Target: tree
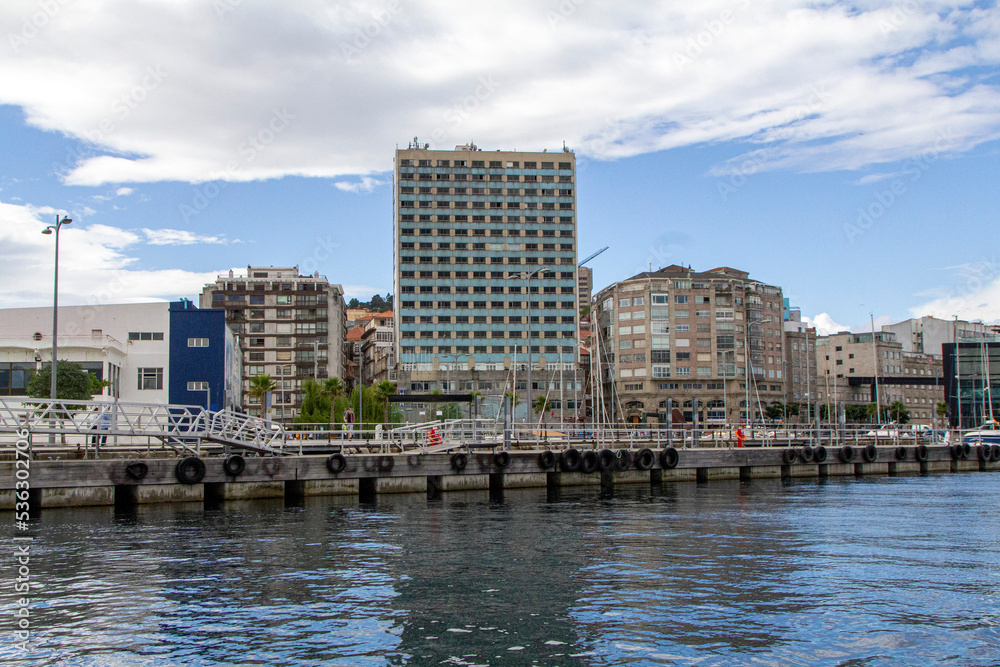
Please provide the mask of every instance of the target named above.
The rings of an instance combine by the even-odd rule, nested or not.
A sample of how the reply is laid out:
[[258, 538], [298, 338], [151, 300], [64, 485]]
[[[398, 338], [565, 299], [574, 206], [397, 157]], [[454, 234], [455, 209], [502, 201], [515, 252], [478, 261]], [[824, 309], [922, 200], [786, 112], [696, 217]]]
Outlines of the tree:
[[944, 402], [936, 402], [936, 412], [938, 417], [943, 419], [947, 416], [949, 411], [949, 407], [948, 403]]
[[774, 401], [765, 408], [765, 415], [768, 419], [775, 420], [779, 420], [783, 418], [785, 413], [784, 405], [779, 401]]
[[800, 415], [800, 405], [797, 403], [786, 403], [785, 408], [787, 416], [791, 417]]
[[336, 401], [345, 394], [345, 386], [339, 377], [333, 377], [325, 380], [324, 385], [324, 390], [329, 400], [329, 417], [330, 431], [334, 431], [334, 425], [336, 421]]
[[382, 312], [385, 307], [385, 303], [383, 299], [380, 295], [376, 294], [370, 299], [369, 305], [369, 309], [374, 312]]
[[383, 380], [374, 385], [373, 389], [373, 393], [376, 399], [384, 405], [384, 423], [388, 428], [389, 420], [389, 397], [397, 393], [397, 387], [395, 383], [387, 380]]
[[[99, 380], [95, 374], [87, 372], [77, 363], [62, 360], [57, 362], [57, 398], [61, 400], [78, 400], [89, 401], [96, 395], [101, 393], [104, 387], [110, 386], [110, 382]], [[40, 368], [33, 374], [26, 389], [27, 395], [33, 398], [46, 399], [50, 398], [51, 380], [51, 366]]]
[[865, 406], [865, 412], [871, 422], [873, 423], [877, 422], [879, 418], [878, 411], [878, 405], [875, 403], [870, 403]]
[[352, 309], [357, 309], [361, 307], [360, 301], [356, 298], [351, 298], [346, 307]]
[[461, 410], [457, 403], [451, 402], [449, 403], [442, 404], [441, 409], [442, 414], [441, 416], [441, 420], [461, 419]]
[[278, 387], [275, 381], [267, 374], [261, 374], [251, 378], [249, 382], [249, 394], [260, 402], [260, 416], [263, 420], [265, 416], [264, 398], [267, 392], [276, 390]]
[[551, 409], [551, 402], [545, 395], [539, 395], [535, 400], [533, 404], [534, 410], [541, 416], [542, 430], [546, 431], [546, 414], [549, 409]]
[[307, 378], [302, 383], [303, 400], [299, 415], [293, 421], [297, 423], [315, 424], [328, 422], [330, 405], [327, 400], [325, 388], [311, 378]]
[[909, 410], [902, 401], [893, 401], [886, 409], [888, 420], [894, 421], [898, 424], [907, 424], [910, 420]]
[[394, 299], [392, 293], [387, 293], [385, 300], [385, 309], [391, 311], [394, 307]]
[[869, 418], [868, 405], [859, 405], [847, 404], [845, 407], [845, 414], [847, 422], [856, 423], [866, 422]]

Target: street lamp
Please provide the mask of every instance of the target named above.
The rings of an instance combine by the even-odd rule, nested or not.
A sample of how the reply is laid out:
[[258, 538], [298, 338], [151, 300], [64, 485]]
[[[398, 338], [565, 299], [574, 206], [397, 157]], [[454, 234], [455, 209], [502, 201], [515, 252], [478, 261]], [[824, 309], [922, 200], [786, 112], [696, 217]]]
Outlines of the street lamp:
[[532, 335], [531, 312], [531, 296], [530, 285], [532, 277], [548, 271], [549, 267], [543, 266], [531, 272], [526, 272], [522, 273], [523, 278], [527, 281], [527, 346], [527, 380], [528, 414], [530, 417], [530, 423], [534, 423], [535, 413], [534, 411], [532, 391]]
[[61, 220], [57, 214], [55, 225], [48, 226], [41, 232], [46, 235], [55, 234], [54, 286], [53, 309], [52, 342], [50, 392], [50, 400], [54, 402], [57, 398], [57, 327], [58, 305], [58, 269], [59, 247], [59, 231], [61, 226], [72, 223], [71, 219], [63, 215]]

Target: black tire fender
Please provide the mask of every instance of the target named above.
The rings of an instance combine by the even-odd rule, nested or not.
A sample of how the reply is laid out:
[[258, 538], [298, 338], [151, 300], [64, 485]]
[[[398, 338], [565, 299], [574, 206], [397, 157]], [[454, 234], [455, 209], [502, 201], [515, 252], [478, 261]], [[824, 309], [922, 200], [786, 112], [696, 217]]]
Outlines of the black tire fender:
[[149, 469], [147, 464], [142, 461], [134, 461], [129, 463], [125, 467], [125, 472], [127, 476], [133, 480], [138, 481], [142, 480], [148, 475]]
[[206, 467], [204, 462], [201, 458], [190, 456], [182, 459], [176, 464], [175, 470], [175, 474], [177, 478], [181, 483], [189, 485], [197, 484], [204, 479], [206, 471]]
[[346, 467], [346, 457], [340, 453], [334, 453], [327, 458], [326, 465], [330, 473], [335, 474], [342, 472]]
[[238, 454], [234, 454], [229, 456], [224, 460], [223, 465], [224, 472], [228, 475], [234, 477], [238, 476], [244, 472], [246, 464], [244, 457]]
[[660, 459], [661, 467], [664, 469], [673, 469], [679, 464], [679, 452], [673, 447], [667, 447], [661, 452]]

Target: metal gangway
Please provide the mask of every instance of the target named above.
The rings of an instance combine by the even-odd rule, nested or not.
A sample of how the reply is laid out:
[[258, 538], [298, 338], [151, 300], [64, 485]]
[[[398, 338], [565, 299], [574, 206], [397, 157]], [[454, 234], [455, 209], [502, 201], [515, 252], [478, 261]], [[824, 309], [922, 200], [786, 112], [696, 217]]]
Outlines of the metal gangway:
[[57, 443], [76, 444], [101, 443], [109, 437], [130, 444], [153, 439], [177, 453], [201, 455], [202, 443], [213, 443], [261, 454], [280, 455], [285, 453], [286, 433], [280, 424], [245, 414], [227, 410], [211, 411], [198, 406], [146, 403], [33, 399], [15, 399], [0, 397], [0, 446], [24, 437], [32, 444], [46, 445], [40, 438], [47, 436], [49, 446], [58, 447]]

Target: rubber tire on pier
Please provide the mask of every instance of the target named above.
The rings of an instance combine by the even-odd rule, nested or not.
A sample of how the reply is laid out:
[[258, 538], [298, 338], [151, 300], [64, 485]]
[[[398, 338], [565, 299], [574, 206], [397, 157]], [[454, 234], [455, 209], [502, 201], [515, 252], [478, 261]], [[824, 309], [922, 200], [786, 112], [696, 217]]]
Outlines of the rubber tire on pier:
[[862, 451], [862, 458], [865, 463], [872, 463], [876, 461], [877, 455], [877, 447], [873, 444], [868, 444]]
[[226, 474], [233, 477], [237, 477], [244, 472], [246, 464], [244, 457], [238, 454], [234, 454], [227, 457], [223, 462], [223, 469]]
[[145, 462], [139, 461], [134, 461], [126, 464], [125, 469], [126, 475], [134, 481], [139, 481], [143, 479], [147, 476], [149, 471], [148, 466]]
[[661, 452], [660, 459], [661, 467], [664, 469], [673, 469], [679, 464], [679, 452], [673, 447], [668, 447]]
[[330, 473], [335, 474], [342, 472], [346, 467], [346, 457], [340, 453], [334, 453], [329, 456], [326, 461], [326, 467]]
[[377, 465], [379, 472], [388, 472], [392, 470], [394, 466], [394, 458], [391, 456], [383, 456], [378, 459]]
[[556, 464], [556, 458], [554, 452], [546, 450], [548, 451], [541, 452], [538, 456], [538, 464], [541, 469], [546, 470], [550, 469]]
[[620, 471], [628, 470], [632, 467], [633, 461], [633, 456], [631, 451], [627, 449], [621, 449], [616, 452], [617, 457], [616, 464], [616, 469]]
[[814, 452], [813, 457], [815, 462], [819, 464], [824, 463], [827, 459], [827, 450], [825, 446], [820, 445], [814, 448]]
[[841, 447], [838, 453], [838, 457], [842, 464], [846, 464], [851, 462], [854, 457], [854, 450], [850, 445], [846, 445]]
[[450, 459], [450, 464], [452, 469], [457, 472], [461, 472], [466, 468], [468, 461], [467, 455], [463, 453], [454, 453]]
[[972, 454], [972, 449], [970, 443], [964, 443], [961, 445], [962, 453], [962, 459], [968, 459]]
[[616, 465], [616, 457], [614, 451], [605, 448], [598, 453], [598, 468], [602, 471], [606, 471], [613, 470]]
[[803, 446], [799, 451], [799, 455], [803, 462], [808, 463], [812, 462], [815, 454], [814, 449], [810, 446]]
[[903, 446], [897, 446], [894, 452], [894, 456], [896, 461], [905, 461], [907, 456], [907, 448]]
[[918, 462], [925, 462], [928, 460], [929, 452], [927, 445], [920, 444], [915, 450], [915, 457]]
[[582, 462], [582, 456], [579, 450], [573, 449], [572, 448], [562, 452], [560, 455], [559, 460], [560, 469], [564, 472], [574, 472], [578, 470]]
[[581, 472], [588, 474], [595, 472], [599, 466], [599, 457], [597, 452], [593, 450], [588, 450], [583, 453], [580, 468]]
[[501, 468], [506, 468], [510, 465], [511, 461], [511, 456], [509, 452], [505, 451], [496, 452], [493, 456], [493, 461], [495, 465]]
[[991, 446], [992, 457], [992, 461], [996, 462], [1000, 461], [1000, 445], [996, 444]]
[[654, 464], [656, 459], [654, 454], [651, 449], [645, 448], [638, 452], [635, 458], [635, 465], [637, 469], [647, 471], [651, 469]]
[[791, 465], [795, 463], [797, 457], [796, 452], [794, 448], [788, 448], [783, 451], [782, 456], [782, 463], [785, 465]]
[[959, 460], [962, 458], [963, 450], [962, 445], [956, 444], [950, 447], [951, 456], [953, 460]]
[[177, 478], [181, 483], [189, 485], [197, 484], [205, 478], [206, 468], [204, 461], [197, 457], [191, 456], [181, 459], [176, 465], [175, 470], [175, 474]]
[[984, 462], [989, 462], [992, 457], [991, 450], [989, 445], [980, 445], [977, 449], [978, 460]]

